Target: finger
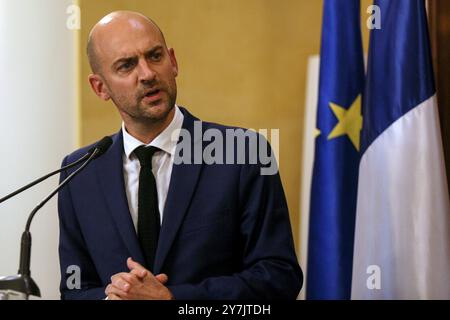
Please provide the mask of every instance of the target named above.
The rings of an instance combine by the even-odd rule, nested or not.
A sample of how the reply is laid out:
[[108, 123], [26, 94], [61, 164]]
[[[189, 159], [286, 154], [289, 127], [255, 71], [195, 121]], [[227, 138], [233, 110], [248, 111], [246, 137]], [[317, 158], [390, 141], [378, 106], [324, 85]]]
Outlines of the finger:
[[128, 293], [123, 291], [116, 287], [112, 285], [108, 285], [108, 286], [105, 291], [105, 294], [109, 297], [111, 296], [114, 295], [118, 297], [122, 300], [124, 300], [128, 299]]
[[141, 265], [137, 262], [135, 262], [131, 257], [127, 259], [127, 265], [130, 270], [137, 270], [137, 274], [136, 271], [134, 274], [141, 278], [144, 278], [147, 274], [148, 270], [146, 269]]
[[109, 294], [111, 295], [108, 295], [106, 300], [122, 300], [120, 297], [114, 294]]
[[108, 296], [110, 292], [111, 289], [109, 288], [113, 286], [110, 284], [106, 287], [105, 292], [106, 296]]
[[122, 278], [115, 278], [111, 283], [113, 286], [123, 291], [128, 292], [129, 289], [130, 291], [131, 286], [129, 283]]
[[130, 272], [131, 275], [136, 276], [139, 280], [143, 280], [148, 276], [153, 274], [149, 271], [144, 269], [145, 270], [139, 269], [132, 269]]
[[[154, 276], [150, 271], [146, 270], [146, 275], [140, 279], [142, 281], [148, 285], [150, 284], [157, 287], [163, 286], [165, 282], [161, 282], [160, 280], [161, 279], [163, 281], [168, 281], [164, 278], [167, 277], [168, 280], [168, 278], [166, 275], [162, 276], [159, 277], [161, 278], [159, 279]], [[138, 275], [139, 278], [140, 270], [136, 269], [134, 269], [129, 272], [132, 274]]]
[[168, 276], [165, 274], [159, 274], [154, 277], [162, 284], [166, 284], [168, 280]]
[[128, 273], [124, 272], [116, 274], [111, 277], [111, 283], [118, 280], [119, 279], [126, 279], [126, 275], [128, 275]]
[[127, 273], [122, 272], [122, 273], [115, 274], [115, 275], [111, 277], [111, 284], [122, 290], [127, 291], [130, 289], [131, 285], [137, 283], [137, 279], [136, 281], [132, 281], [132, 276]]
[[111, 277], [111, 283], [119, 287], [120, 288], [124, 289], [125, 283], [127, 283], [131, 286], [139, 284], [141, 280], [137, 275], [129, 273], [120, 273]]
[[126, 273], [122, 275], [121, 276], [122, 279], [127, 282], [131, 285], [136, 285], [140, 283], [141, 281], [141, 280], [137, 275], [130, 272], [131, 273]]
[[111, 284], [110, 284], [106, 287], [105, 292], [105, 293], [107, 296], [111, 294], [115, 294], [120, 296], [123, 295], [127, 294], [128, 293], [115, 286]]
[[108, 295], [113, 294], [119, 290], [119, 289], [115, 287], [111, 284], [110, 284], [106, 287], [105, 292], [106, 296], [110, 296]]

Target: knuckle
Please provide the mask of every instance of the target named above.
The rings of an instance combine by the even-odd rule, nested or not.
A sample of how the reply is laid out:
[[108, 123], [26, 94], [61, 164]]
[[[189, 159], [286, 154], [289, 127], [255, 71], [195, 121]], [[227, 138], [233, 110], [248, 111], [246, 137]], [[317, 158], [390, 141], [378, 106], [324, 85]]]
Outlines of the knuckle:
[[135, 274], [131, 273], [127, 274], [124, 276], [125, 280], [129, 281], [130, 282], [134, 282], [137, 278]]

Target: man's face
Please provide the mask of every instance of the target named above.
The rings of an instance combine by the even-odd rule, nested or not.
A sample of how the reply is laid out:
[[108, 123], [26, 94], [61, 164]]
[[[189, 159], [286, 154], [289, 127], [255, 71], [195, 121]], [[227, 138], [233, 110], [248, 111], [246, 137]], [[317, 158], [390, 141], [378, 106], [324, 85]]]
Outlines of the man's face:
[[117, 22], [102, 32], [96, 39], [96, 50], [99, 61], [101, 75], [97, 76], [101, 79], [100, 88], [104, 94], [100, 96], [107, 101], [110, 97], [117, 107], [125, 122], [130, 121], [136, 122], [161, 121], [165, 119], [175, 105], [177, 93], [176, 83], [175, 79], [178, 73], [176, 58], [173, 49], [168, 49], [160, 32], [156, 27], [145, 21], [135, 20]]

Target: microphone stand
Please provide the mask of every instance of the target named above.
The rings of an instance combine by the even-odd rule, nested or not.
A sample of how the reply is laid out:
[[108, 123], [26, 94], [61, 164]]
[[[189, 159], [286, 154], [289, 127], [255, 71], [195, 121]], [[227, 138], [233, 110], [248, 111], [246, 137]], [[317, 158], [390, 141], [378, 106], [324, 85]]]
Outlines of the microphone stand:
[[19, 189], [4, 197], [0, 199], [0, 203], [1, 203], [28, 189], [54, 175], [68, 169], [77, 165], [83, 162], [92, 154], [88, 153], [76, 161], [72, 163], [50, 173], [34, 181]]
[[[33, 219], [38, 210], [44, 206], [49, 200], [75, 176], [87, 166], [102, 150], [96, 148], [89, 156], [88, 160], [79, 168], [67, 177], [64, 181], [59, 184], [57, 188], [53, 191], [43, 200], [36, 206], [30, 214], [26, 224], [25, 230], [22, 235], [21, 242], [20, 261], [18, 275], [5, 277], [0, 277], [0, 291], [7, 292], [0, 295], [0, 299], [8, 300], [12, 296], [21, 299], [29, 300], [28, 299], [30, 295], [39, 297], [41, 296], [39, 287], [31, 277], [30, 267], [31, 251], [31, 239], [30, 226]], [[75, 163], [80, 163], [82, 159], [86, 158], [89, 155], [86, 155]], [[73, 166], [74, 164], [69, 165]]]

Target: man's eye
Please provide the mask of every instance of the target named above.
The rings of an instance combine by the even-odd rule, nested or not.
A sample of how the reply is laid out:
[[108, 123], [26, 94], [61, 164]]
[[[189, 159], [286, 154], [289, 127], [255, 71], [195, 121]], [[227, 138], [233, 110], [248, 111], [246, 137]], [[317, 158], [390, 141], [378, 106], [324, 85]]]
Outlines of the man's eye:
[[153, 53], [151, 56], [151, 59], [155, 61], [159, 61], [161, 59], [162, 55], [160, 52], [155, 52], [157, 53]]
[[120, 64], [119, 70], [126, 70], [130, 69], [133, 65], [132, 62], [127, 62], [125, 63], [121, 65]]

